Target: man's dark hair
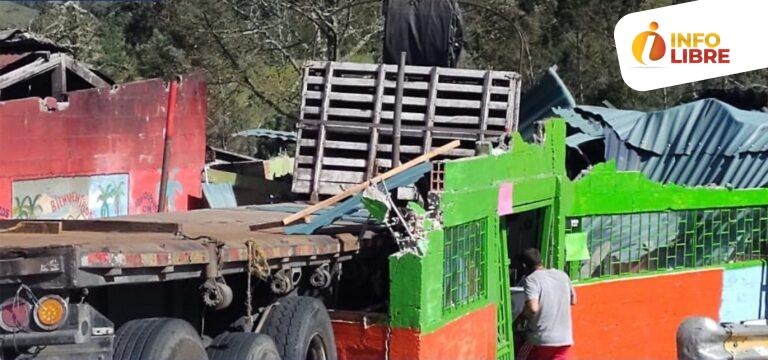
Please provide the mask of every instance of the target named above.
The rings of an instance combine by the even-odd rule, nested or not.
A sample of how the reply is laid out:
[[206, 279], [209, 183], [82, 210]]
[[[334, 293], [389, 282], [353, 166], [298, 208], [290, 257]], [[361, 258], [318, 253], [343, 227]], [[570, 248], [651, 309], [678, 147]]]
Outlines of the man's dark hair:
[[521, 261], [527, 268], [532, 269], [542, 264], [541, 255], [538, 249], [534, 248], [528, 248], [523, 250], [520, 256]]

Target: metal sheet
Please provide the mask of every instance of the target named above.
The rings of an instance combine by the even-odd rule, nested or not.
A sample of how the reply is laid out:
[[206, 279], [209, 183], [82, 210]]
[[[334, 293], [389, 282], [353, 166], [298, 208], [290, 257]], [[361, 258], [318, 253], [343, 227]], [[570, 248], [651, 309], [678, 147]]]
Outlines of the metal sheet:
[[297, 137], [295, 132], [281, 131], [260, 128], [256, 128], [238, 132], [232, 135], [233, 136], [258, 137], [262, 137], [275, 139], [275, 138], [287, 141], [296, 142]]
[[[602, 124], [606, 159], [615, 160], [619, 170], [641, 171], [652, 180], [683, 185], [711, 185], [744, 188], [762, 187], [768, 184], [768, 113], [741, 110], [714, 99], [706, 99], [656, 112], [643, 112], [583, 106], [571, 110], [563, 109], [556, 111], [578, 131], [585, 132], [585, 124]], [[572, 139], [571, 144], [584, 139]]]

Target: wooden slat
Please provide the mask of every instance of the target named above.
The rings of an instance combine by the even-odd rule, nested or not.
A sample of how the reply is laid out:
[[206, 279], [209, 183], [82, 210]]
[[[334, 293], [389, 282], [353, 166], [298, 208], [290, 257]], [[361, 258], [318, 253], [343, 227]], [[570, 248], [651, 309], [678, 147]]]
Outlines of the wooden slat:
[[40, 58], [24, 66], [4, 74], [0, 76], [0, 90], [4, 89], [17, 83], [26, 80], [53, 69], [60, 64], [61, 59], [59, 54], [52, 54], [48, 60]]
[[509, 120], [508, 126], [506, 126], [509, 131], [514, 132], [518, 131], [519, 115], [519, 107], [521, 92], [520, 81], [519, 83], [520, 76], [515, 74], [514, 81], [510, 81], [509, 93], [508, 94], [507, 109], [506, 113]]
[[428, 93], [426, 115], [425, 114], [426, 124], [425, 122], [426, 128], [424, 134], [423, 148], [425, 152], [431, 150], [432, 140], [432, 129], [431, 129], [435, 122], [435, 114], [437, 91], [437, 83], [438, 83], [440, 74], [437, 67], [434, 67], [430, 74], [430, 80]]
[[[302, 84], [301, 90], [302, 102], [306, 98], [308, 91], [308, 85], [307, 81], [310, 70], [308, 66], [303, 69]], [[297, 131], [297, 138], [301, 140], [303, 136], [303, 129], [300, 125]], [[304, 191], [298, 191], [296, 188], [296, 184], [295, 181], [292, 185], [292, 192], [297, 193], [304, 193]], [[304, 108], [302, 105], [300, 108], [299, 120], [304, 118]], [[296, 146], [296, 150], [295, 157], [299, 157], [301, 146]], [[298, 162], [294, 162], [294, 166], [293, 173], [296, 173], [298, 166]], [[312, 145], [314, 147], [314, 141]]]
[[[325, 156], [323, 159], [323, 165], [334, 166], [354, 167], [365, 168], [366, 166], [366, 160], [364, 159], [343, 158], [337, 157], [333, 157]], [[310, 156], [299, 156], [297, 159], [298, 162], [304, 164], [314, 164], [314, 158]]]
[[[482, 85], [459, 84], [451, 83], [439, 83], [437, 87], [439, 91], [461, 92], [482, 94], [483, 89]], [[371, 88], [375, 88], [375, 79], [359, 78], [333, 78], [330, 82], [334, 85], [366, 87]], [[404, 89], [409, 90], [428, 90], [429, 83], [425, 81], [423, 82], [408, 81], [404, 83]], [[492, 86], [489, 91], [493, 94], [499, 94], [506, 95], [508, 92], [508, 87]], [[324, 84], [324, 78], [317, 76], [309, 76], [308, 81], [309, 84]], [[396, 81], [389, 80], [385, 80], [384, 83], [385, 88], [396, 89]]]
[[[348, 183], [358, 183], [364, 181], [364, 172], [358, 172], [335, 170], [329, 170], [325, 169], [321, 174], [319, 179], [322, 181], [332, 181]], [[301, 180], [310, 180], [314, 182], [315, 177], [313, 175], [312, 169], [299, 168], [294, 176]]]
[[487, 104], [490, 100], [490, 89], [492, 82], [491, 73], [487, 72], [485, 76], [483, 87], [483, 93], [481, 102], [482, 104], [480, 118], [479, 120], [480, 124], [480, 131], [478, 135], [478, 140], [481, 141], [485, 140], [485, 131], [487, 130], [488, 120], [488, 112], [489, 110]]
[[[369, 119], [374, 118], [374, 111], [370, 110], [339, 108], [332, 107], [327, 109], [327, 116], [337, 116], [354, 118]], [[476, 116], [457, 116], [435, 115], [433, 123], [471, 125], [480, 124], [480, 117]], [[406, 121], [419, 122], [424, 122], [428, 114], [411, 112], [402, 112], [402, 119]], [[506, 127], [508, 120], [503, 118], [493, 117], [487, 118], [487, 124], [492, 125]], [[302, 108], [305, 114], [317, 114], [322, 110], [320, 107], [306, 106]], [[380, 119], [389, 120], [394, 120], [394, 111], [381, 111], [379, 115]], [[308, 121], [317, 121], [313, 119], [304, 119]]]
[[68, 56], [62, 54], [63, 60], [67, 69], [71, 71], [87, 82], [93, 86], [97, 88], [105, 88], [110, 87], [110, 84], [84, 65]]
[[[443, 75], [458, 77], [477, 78], [482, 79], [485, 75], [486, 71], [482, 70], [471, 69], [443, 68]], [[335, 67], [340, 70], [344, 70], [375, 73], [379, 65], [375, 64], [341, 62], [336, 62]], [[416, 66], [410, 65], [406, 67], [406, 75], [428, 75], [433, 67], [421, 66]], [[326, 62], [322, 61], [308, 61], [305, 66], [316, 69], [321, 69], [325, 67]], [[492, 71], [494, 77], [502, 78], [516, 73], [503, 71]], [[393, 74], [397, 72], [397, 65], [393, 64], [388, 64], [384, 66], [385, 72]]]
[[[436, 107], [467, 109], [480, 109], [482, 104], [481, 101], [475, 100], [453, 99], [447, 98], [436, 98], [435, 103]], [[373, 104], [376, 95], [345, 92], [333, 92], [329, 95], [332, 101], [342, 101], [358, 103]], [[428, 99], [422, 97], [404, 96], [402, 104], [410, 106], [427, 106]], [[507, 110], [508, 106], [507, 102], [492, 101], [488, 103], [489, 110]], [[317, 100], [321, 99], [322, 95], [321, 91], [307, 91], [305, 99], [310, 99]], [[391, 95], [383, 95], [382, 100], [382, 104], [394, 104], [395, 97]]]
[[[380, 64], [378, 71], [376, 85], [376, 91], [374, 97], [373, 124], [379, 124], [381, 119], [382, 103], [383, 99], [385, 74], [384, 64]], [[366, 167], [365, 179], [368, 180], [373, 176], [375, 166], [374, 161], [376, 157], [379, 138], [379, 131], [377, 127], [374, 127], [371, 132], [371, 135], [368, 146], [368, 156], [366, 162], [367, 166]]]
[[322, 164], [321, 160], [324, 154], [324, 144], [326, 136], [326, 124], [328, 116], [329, 96], [328, 96], [331, 90], [331, 79], [333, 71], [333, 62], [328, 62], [325, 69], [325, 79], [322, 102], [320, 112], [320, 120], [315, 157], [315, 165], [313, 173], [311, 199], [313, 201], [317, 201], [319, 194], [317, 190], [320, 181], [322, 177]]

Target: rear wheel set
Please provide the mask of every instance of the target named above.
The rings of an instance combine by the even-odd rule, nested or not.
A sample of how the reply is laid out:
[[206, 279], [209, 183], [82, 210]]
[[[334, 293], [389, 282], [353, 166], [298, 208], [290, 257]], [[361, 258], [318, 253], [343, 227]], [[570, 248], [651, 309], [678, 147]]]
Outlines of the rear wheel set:
[[206, 350], [196, 330], [187, 322], [179, 319], [163, 318], [140, 319], [127, 322], [116, 333], [114, 352], [114, 360], [256, 360], [336, 360], [337, 356], [331, 323], [326, 309], [320, 300], [309, 297], [287, 297], [274, 304], [264, 320], [261, 333], [239, 332], [228, 332], [218, 335]]

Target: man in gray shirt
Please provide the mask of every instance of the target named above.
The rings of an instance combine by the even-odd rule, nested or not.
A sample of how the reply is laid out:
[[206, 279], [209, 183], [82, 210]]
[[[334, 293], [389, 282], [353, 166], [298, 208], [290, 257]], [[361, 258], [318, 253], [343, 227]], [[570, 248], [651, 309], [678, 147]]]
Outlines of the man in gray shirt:
[[530, 248], [523, 251], [521, 258], [522, 263], [525, 269], [529, 274], [523, 282], [526, 298], [525, 308], [522, 315], [528, 320], [526, 342], [519, 352], [517, 359], [544, 360], [568, 360], [570, 348], [573, 344], [571, 313], [570, 305], [576, 305], [576, 296], [571, 282], [567, 274], [562, 271], [554, 269], [546, 269], [541, 262], [541, 255], [537, 249]]

